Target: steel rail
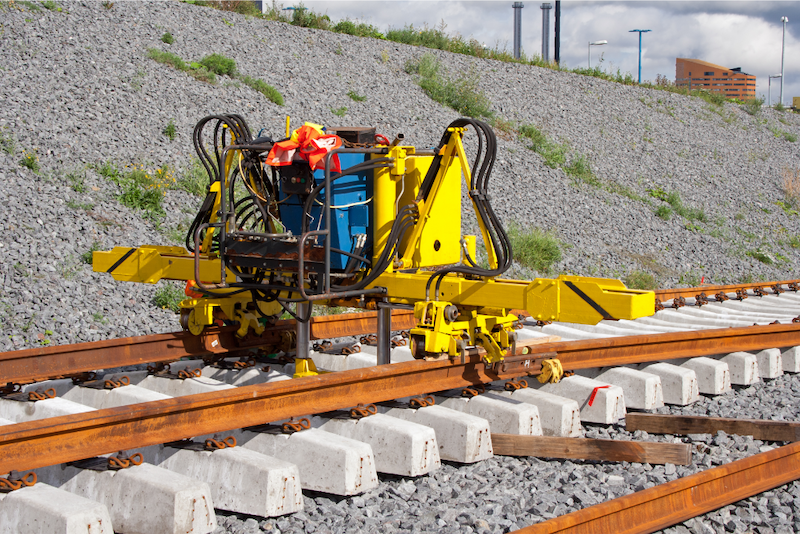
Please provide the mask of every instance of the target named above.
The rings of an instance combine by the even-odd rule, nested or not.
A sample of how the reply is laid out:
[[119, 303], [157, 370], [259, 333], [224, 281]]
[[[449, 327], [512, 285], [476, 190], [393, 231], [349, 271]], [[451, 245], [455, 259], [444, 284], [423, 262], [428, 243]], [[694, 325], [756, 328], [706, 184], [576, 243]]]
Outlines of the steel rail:
[[777, 281], [757, 283], [745, 283], [730, 285], [706, 285], [697, 287], [669, 289], [658, 289], [654, 291], [656, 298], [662, 303], [668, 300], [678, 297], [691, 298], [703, 293], [710, 298], [719, 292], [730, 293], [736, 293], [737, 290], [752, 290], [758, 288], [774, 288], [776, 285], [789, 287], [794, 284], [800, 284], [800, 280], [785, 280], [783, 281]]
[[644, 534], [654, 532], [779, 486], [800, 478], [800, 443], [794, 443], [682, 478], [543, 522], [517, 530], [519, 534], [551, 534], [555, 533], [584, 534]]
[[0, 472], [29, 469], [82, 459], [90, 456], [278, 421], [289, 418], [347, 408], [363, 403], [378, 402], [541, 372], [541, 360], [558, 357], [566, 369], [573, 369], [652, 361], [725, 352], [726, 348], [749, 350], [800, 345], [800, 324], [761, 326], [544, 344], [518, 348], [518, 354], [507, 358], [493, 370], [485, 366], [477, 349], [470, 349], [462, 360], [414, 361], [237, 388], [232, 390], [193, 395], [0, 427]]
[[[0, 353], [0, 386], [9, 383], [23, 383], [73, 375], [84, 372], [147, 363], [174, 361], [186, 356], [202, 356], [210, 354], [219, 354], [249, 347], [279, 345], [284, 341], [284, 336], [293, 334], [296, 325], [295, 320], [284, 320], [265, 330], [264, 335], [241, 339], [235, 337], [236, 327], [211, 327], [198, 336], [185, 332], [179, 332], [56, 346], [41, 347]], [[311, 318], [311, 339], [323, 339], [372, 333], [377, 330], [377, 312], [366, 312]], [[393, 310], [392, 329], [401, 330], [412, 328], [416, 323], [412, 312], [404, 310]]]

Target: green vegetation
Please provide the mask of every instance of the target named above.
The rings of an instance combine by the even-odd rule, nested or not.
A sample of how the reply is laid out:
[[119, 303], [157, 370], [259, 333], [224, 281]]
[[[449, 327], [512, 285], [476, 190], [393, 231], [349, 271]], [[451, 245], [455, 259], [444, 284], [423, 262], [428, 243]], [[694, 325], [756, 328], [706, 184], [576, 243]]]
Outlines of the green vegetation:
[[88, 251], [81, 254], [80, 259], [85, 264], [91, 265], [93, 262], [93, 252], [101, 250], [101, 242], [94, 241]]
[[88, 190], [84, 182], [85, 177], [83, 173], [78, 171], [74, 171], [67, 174], [67, 180], [72, 190], [78, 193], [84, 193]]
[[208, 190], [209, 180], [207, 171], [198, 158], [194, 157], [190, 168], [180, 175], [176, 183], [176, 188], [187, 192], [196, 196], [204, 196]]
[[511, 242], [514, 259], [522, 265], [543, 273], [550, 272], [554, 264], [561, 260], [560, 242], [553, 232], [544, 231], [538, 228], [523, 230], [517, 223], [512, 223], [508, 230], [508, 236]]
[[47, 9], [51, 11], [54, 11], [61, 12], [62, 10], [55, 1], [51, 0], [46, 0], [41, 2], [42, 6]]
[[[677, 191], [666, 192], [660, 188], [656, 188], [647, 190], [651, 197], [666, 202], [676, 214], [690, 221], [708, 222], [708, 218], [702, 208], [691, 208], [684, 205]], [[656, 214], [658, 215], [658, 209]]]
[[142, 165], [130, 165], [123, 171], [110, 161], [95, 167], [96, 171], [120, 187], [120, 193], [117, 197], [121, 204], [132, 209], [144, 211], [144, 216], [153, 221], [165, 215], [161, 204], [167, 189], [175, 187], [176, 181], [173, 171], [168, 165], [164, 165], [154, 170], [147, 169]]
[[161, 41], [165, 43], [170, 45], [174, 43], [174, 37], [169, 32], [165, 32], [161, 37]]
[[339, 22], [331, 28], [332, 31], [360, 37], [368, 37], [381, 39], [385, 39], [382, 33], [375, 27], [369, 24], [361, 22], [354, 22], [347, 19]]
[[441, 72], [442, 68], [438, 59], [430, 53], [425, 53], [418, 62], [408, 61], [405, 66], [405, 71], [410, 74], [415, 75], [416, 82], [430, 98], [455, 110], [463, 115], [476, 118], [486, 117], [491, 118], [493, 114], [489, 109], [490, 103], [488, 99], [478, 87], [479, 77], [474, 68], [454, 79]]
[[624, 279], [625, 284], [629, 289], [648, 290], [653, 290], [657, 288], [657, 282], [653, 274], [646, 272], [647, 271], [634, 270], [626, 275]]
[[655, 210], [654, 214], [658, 217], [665, 221], [669, 220], [672, 214], [672, 210], [669, 206], [663, 205], [659, 205]]
[[761, 108], [764, 102], [764, 97], [754, 98], [748, 100], [743, 104], [742, 109], [747, 113], [753, 116], [757, 115], [761, 112]]
[[763, 252], [759, 248], [758, 250], [748, 251], [744, 254], [758, 261], [767, 265], [772, 265], [775, 263], [771, 256]]
[[175, 139], [177, 134], [175, 124], [171, 118], [168, 124], [163, 130], [162, 133], [171, 141]]
[[20, 165], [29, 169], [35, 173], [39, 173], [40, 167], [38, 157], [35, 151], [29, 152], [23, 150], [23, 158], [19, 162]]
[[7, 134], [2, 131], [0, 131], [0, 149], [4, 152], [10, 155], [14, 154], [16, 150], [16, 143], [14, 138], [11, 134]]
[[559, 144], [549, 140], [544, 133], [533, 125], [527, 124], [521, 126], [518, 131], [520, 135], [528, 139], [530, 142], [529, 148], [543, 157], [545, 164], [552, 168], [556, 168], [565, 164], [568, 147], [566, 144]]
[[362, 102], [366, 100], [368, 98], [364, 95], [358, 95], [354, 90], [350, 90], [347, 94], [352, 100], [358, 102]]
[[180, 302], [186, 298], [184, 292], [174, 284], [167, 282], [157, 289], [155, 293], [152, 301], [154, 305], [163, 309], [168, 309], [176, 313], [180, 313]]
[[202, 59], [199, 63], [210, 71], [218, 75], [226, 75], [230, 77], [235, 77], [237, 73], [235, 60], [232, 59], [220, 54], [214, 53]]
[[577, 181], [582, 182], [597, 187], [602, 187], [602, 184], [592, 171], [588, 160], [584, 155], [580, 155], [572, 159], [571, 163], [563, 168], [566, 173]]
[[339, 117], [344, 117], [348, 109], [344, 106], [341, 107], [336, 109], [332, 108], [330, 110], [333, 114]]
[[180, 57], [173, 53], [150, 48], [148, 51], [148, 57], [160, 63], [168, 65], [178, 70], [186, 73], [201, 81], [213, 84], [216, 83], [216, 77], [214, 73], [204, 66], [199, 63], [193, 62], [189, 64], [183, 61]]
[[797, 135], [790, 132], [783, 131], [775, 126], [770, 125], [768, 128], [773, 134], [777, 139], [782, 137], [786, 140], [790, 142], [797, 142]]
[[259, 79], [252, 78], [248, 76], [238, 78], [244, 83], [244, 84], [257, 91], [263, 94], [267, 99], [280, 106], [284, 106], [284, 101], [282, 95], [276, 88]]

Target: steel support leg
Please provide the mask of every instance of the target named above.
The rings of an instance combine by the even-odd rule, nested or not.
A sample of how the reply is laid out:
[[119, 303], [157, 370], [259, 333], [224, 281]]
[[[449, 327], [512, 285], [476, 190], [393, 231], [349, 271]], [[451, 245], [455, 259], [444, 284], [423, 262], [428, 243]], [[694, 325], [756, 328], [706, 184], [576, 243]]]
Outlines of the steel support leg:
[[[310, 321], [296, 321], [296, 332], [297, 336], [296, 345], [296, 358], [306, 359], [310, 357], [309, 353], [310, 343]], [[299, 318], [303, 318], [310, 317], [310, 313], [312, 304], [307, 301], [302, 302], [298, 302], [296, 306], [296, 313]]]
[[391, 307], [378, 305], [377, 326], [377, 361], [378, 365], [382, 365], [391, 363], [390, 359], [391, 347]]

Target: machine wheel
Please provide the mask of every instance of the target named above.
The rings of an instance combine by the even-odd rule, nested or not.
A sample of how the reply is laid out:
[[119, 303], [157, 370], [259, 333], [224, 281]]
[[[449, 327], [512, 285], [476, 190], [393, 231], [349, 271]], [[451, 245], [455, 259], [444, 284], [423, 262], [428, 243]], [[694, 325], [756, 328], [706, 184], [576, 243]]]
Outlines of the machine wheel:
[[181, 327], [185, 330], [189, 331], [192, 335], [199, 335], [202, 333], [205, 326], [203, 325], [198, 325], [195, 321], [195, 310], [181, 309], [180, 320]]
[[410, 350], [413, 357], [415, 359], [421, 360], [425, 358], [428, 353], [425, 350], [425, 335], [413, 334], [410, 337]]

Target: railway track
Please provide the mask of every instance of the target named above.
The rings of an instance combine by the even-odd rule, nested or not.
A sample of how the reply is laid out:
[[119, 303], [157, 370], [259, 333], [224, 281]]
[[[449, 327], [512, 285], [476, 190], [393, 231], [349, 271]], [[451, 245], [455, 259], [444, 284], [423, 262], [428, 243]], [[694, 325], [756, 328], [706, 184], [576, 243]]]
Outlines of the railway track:
[[[126, 507], [111, 505], [115, 517], [97, 516], [122, 532], [211, 531], [217, 522], [210, 501], [218, 508], [256, 516], [280, 516], [304, 506], [300, 488], [344, 495], [374, 494], [379, 483], [377, 472], [389, 472], [387, 480], [428, 474], [417, 481], [492, 457], [488, 421], [517, 414], [517, 434], [581, 435], [578, 419], [594, 434], [594, 425], [615, 425], [624, 414], [624, 403], [652, 410], [659, 407], [658, 395], [642, 372], [598, 369], [629, 364], [651, 364], [649, 377], [658, 376], [662, 400], [688, 406], [696, 396], [691, 387], [706, 395], [727, 395], [731, 381], [747, 386], [762, 376], [778, 376], [775, 350], [800, 346], [800, 325], [790, 322], [800, 314], [800, 298], [793, 292], [779, 293], [792, 282], [780, 282], [771, 289], [760, 286], [717, 287], [658, 293], [667, 308], [651, 318], [589, 327], [560, 324], [524, 326], [517, 353], [497, 369], [487, 369], [474, 349], [461, 361], [404, 361], [391, 366], [370, 367], [367, 354], [317, 355], [326, 367], [350, 370], [289, 381], [284, 379], [294, 369], [243, 356], [231, 329], [217, 328], [197, 339], [180, 333], [0, 354], [1, 382], [22, 384], [16, 396], [45, 397], [35, 402], [1, 399], [0, 473], [36, 470], [40, 478], [87, 496], [87, 486], [106, 486], [106, 496], [124, 488], [140, 487], [139, 494], [150, 492], [153, 479], [170, 476], [170, 468], [182, 473], [180, 490], [168, 490], [192, 503], [182, 514], [145, 521], [134, 497]], [[256, 487], [243, 479], [213, 489], [191, 480], [241, 470], [254, 455], [279, 456], [271, 471], [284, 478], [276, 492], [279, 504], [245, 499], [241, 494]], [[428, 394], [469, 388], [479, 384], [497, 384], [540, 371], [544, 361], [556, 357], [576, 375], [556, 384], [507, 392], [493, 389], [468, 399], [437, 394], [435, 407], [427, 406]], [[312, 327], [312, 337], [320, 339], [374, 330], [375, 317], [366, 313], [338, 319], [321, 318]], [[330, 474], [347, 479], [324, 482], [325, 462], [317, 462], [336, 440], [339, 463], [361, 459], [354, 471]], [[380, 444], [377, 435], [354, 435], [369, 427], [424, 444], [421, 455]], [[83, 459], [127, 450], [116, 462], [145, 463], [118, 471], [88, 469]], [[117, 372], [97, 377], [80, 374], [99, 369], [174, 361], [167, 370]], [[293, 326], [285, 321], [252, 345], [276, 345]], [[299, 429], [307, 425], [315, 428], [288, 434], [262, 424], [286, 420]], [[388, 456], [402, 456], [417, 463], [418, 470], [386, 464]], [[215, 366], [180, 358], [232, 356]], [[730, 295], [731, 300], [693, 306], [706, 298], [701, 293]], [[417, 410], [393, 404], [371, 405], [416, 396]], [[5, 495], [0, 512], [20, 495], [34, 493], [33, 487]], [[329, 412], [356, 408], [355, 415], [379, 414], [351, 420]], [[37, 406], [59, 405], [62, 415], [48, 418]], [[405, 328], [411, 317], [401, 313], [393, 317], [393, 327]], [[793, 352], [786, 351], [786, 369], [798, 372]], [[394, 350], [393, 359], [411, 359], [403, 347]], [[258, 470], [246, 474], [266, 482], [269, 474]], [[131, 474], [150, 469], [140, 482]], [[297, 519], [275, 519], [289, 527]], [[669, 308], [683, 297], [686, 307]], [[661, 362], [685, 359], [680, 366]], [[306, 422], [298, 418], [322, 413]], [[63, 378], [78, 375], [78, 383]], [[45, 503], [59, 498], [45, 495]]]

